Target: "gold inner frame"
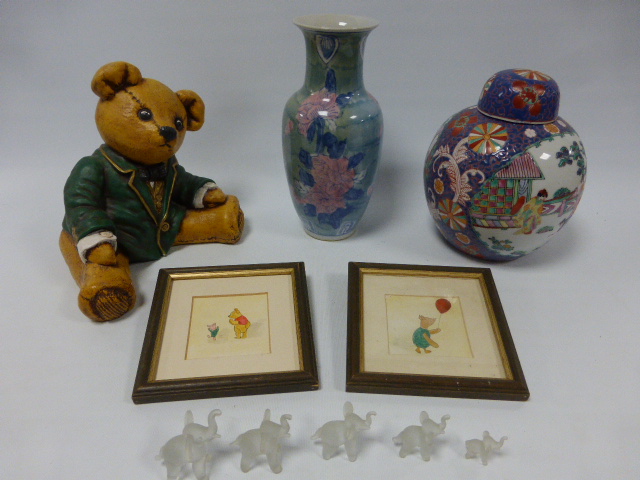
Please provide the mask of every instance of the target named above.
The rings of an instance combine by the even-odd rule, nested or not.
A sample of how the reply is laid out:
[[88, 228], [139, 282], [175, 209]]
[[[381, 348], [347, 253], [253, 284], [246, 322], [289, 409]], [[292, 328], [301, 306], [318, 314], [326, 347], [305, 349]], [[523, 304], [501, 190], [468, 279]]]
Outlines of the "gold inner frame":
[[[359, 269], [359, 329], [361, 333], [364, 332], [364, 275], [396, 276], [411, 277], [432, 277], [457, 278], [470, 279], [478, 281], [481, 289], [486, 310], [489, 317], [492, 330], [505, 374], [505, 380], [513, 380], [514, 376], [503, 341], [500, 331], [492, 299], [488, 289], [483, 272], [461, 272], [445, 271], [402, 269], [393, 268], [389, 269], [379, 268], [364, 267]], [[363, 339], [361, 338], [359, 349], [359, 361], [362, 367], [365, 363], [364, 353], [365, 345]]]
[[[305, 365], [302, 350], [301, 330], [298, 292], [296, 286], [298, 282], [295, 269], [277, 267], [272, 269], [242, 270], [237, 269], [220, 271], [176, 272], [168, 272], [167, 284], [162, 297], [162, 308], [160, 316], [157, 335], [155, 339], [148, 381], [155, 382], [169, 382], [173, 380], [157, 380], [157, 373], [159, 361], [162, 354], [162, 347], [168, 316], [168, 310], [174, 282], [181, 280], [204, 280], [214, 278], [231, 278], [244, 277], [290, 275], [290, 284], [294, 310], [294, 320], [296, 331], [297, 350], [299, 366], [299, 371], [304, 371]], [[242, 376], [242, 374], [227, 376]], [[211, 378], [209, 377], [193, 377], [197, 378]], [[276, 372], [263, 372], [267, 374]]]

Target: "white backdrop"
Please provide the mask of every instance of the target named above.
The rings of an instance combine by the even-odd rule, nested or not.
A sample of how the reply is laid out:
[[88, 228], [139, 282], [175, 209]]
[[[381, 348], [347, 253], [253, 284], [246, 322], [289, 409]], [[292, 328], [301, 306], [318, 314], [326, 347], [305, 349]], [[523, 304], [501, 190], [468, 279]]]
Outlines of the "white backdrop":
[[[265, 408], [293, 415], [280, 478], [408, 478], [417, 474], [437, 478], [571, 479], [637, 478], [640, 460], [636, 447], [640, 425], [640, 365], [637, 297], [640, 261], [636, 215], [639, 136], [640, 2], [472, 0], [432, 1], [86, 1], [35, 2], [25, 0], [0, 2], [0, 204], [2, 253], [0, 263], [0, 470], [7, 479], [165, 478], [164, 468], [154, 458], [164, 441], [179, 432], [187, 408], [203, 423], [210, 409], [222, 409], [212, 478], [261, 478], [272, 475], [264, 462], [242, 475], [239, 452], [229, 445], [239, 433], [258, 426]], [[76, 287], [58, 250], [57, 239], [63, 214], [62, 187], [74, 163], [101, 144], [93, 119], [96, 100], [89, 83], [98, 67], [113, 60], [127, 60], [174, 89], [195, 89], [207, 104], [208, 119], [201, 132], [189, 133], [178, 157], [190, 172], [212, 177], [228, 192], [238, 194], [248, 221], [243, 240], [236, 246], [208, 245], [175, 248], [167, 258], [133, 267], [140, 298], [138, 308], [120, 322], [94, 325], [76, 309]], [[582, 135], [589, 167], [585, 196], [572, 221], [546, 247], [511, 263], [487, 264], [461, 254], [445, 245], [428, 214], [421, 177], [425, 152], [438, 127], [450, 114], [475, 103], [485, 80], [496, 71], [513, 67], [538, 69], [553, 76], [563, 92], [560, 113]], [[282, 262], [305, 261], [322, 389], [315, 392], [214, 399], [135, 406], [130, 397], [159, 268]], [[491, 267], [532, 396], [526, 403], [345, 393], [347, 267], [348, 261]], [[302, 14], [326, 12], [366, 15], [381, 21], [368, 40], [365, 61], [365, 85], [379, 100], [386, 120], [383, 153], [374, 195], [356, 236], [336, 244], [314, 240], [304, 234], [289, 197], [281, 158], [280, 123], [285, 100], [303, 84], [304, 40], [291, 19]], [[356, 463], [349, 463], [343, 453], [327, 462], [308, 437], [325, 421], [340, 418], [344, 400], [352, 400], [358, 412], [378, 411]], [[414, 455], [401, 460], [391, 438], [407, 425], [416, 423], [421, 409], [436, 417], [452, 415], [445, 435], [429, 464]], [[464, 439], [479, 437], [486, 428], [496, 436], [509, 435], [502, 453], [484, 467], [476, 460], [464, 460]]]

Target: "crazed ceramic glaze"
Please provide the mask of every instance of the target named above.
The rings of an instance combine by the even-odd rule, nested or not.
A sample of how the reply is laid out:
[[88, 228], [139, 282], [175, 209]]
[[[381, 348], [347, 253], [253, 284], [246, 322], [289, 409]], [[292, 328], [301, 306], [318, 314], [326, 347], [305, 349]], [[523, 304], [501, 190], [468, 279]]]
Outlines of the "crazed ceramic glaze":
[[354, 231], [368, 204], [378, 163], [383, 127], [381, 110], [376, 100], [364, 88], [362, 77], [363, 54], [366, 37], [377, 25], [376, 21], [368, 18], [339, 15], [311, 15], [295, 19], [294, 23], [302, 30], [306, 44], [306, 72], [304, 84], [287, 102], [283, 116], [283, 148], [285, 167], [295, 209], [309, 235], [322, 240], [339, 240], [349, 237]]
[[496, 73], [484, 84], [478, 105], [464, 109], [451, 117], [441, 126], [430, 147], [425, 161], [424, 182], [429, 210], [443, 236], [454, 246], [467, 254], [490, 260], [508, 260], [518, 258], [540, 247], [561, 229], [573, 214], [583, 193], [586, 175], [586, 157], [581, 140], [570, 124], [558, 116], [559, 92], [556, 82], [546, 74], [532, 70], [511, 69]]

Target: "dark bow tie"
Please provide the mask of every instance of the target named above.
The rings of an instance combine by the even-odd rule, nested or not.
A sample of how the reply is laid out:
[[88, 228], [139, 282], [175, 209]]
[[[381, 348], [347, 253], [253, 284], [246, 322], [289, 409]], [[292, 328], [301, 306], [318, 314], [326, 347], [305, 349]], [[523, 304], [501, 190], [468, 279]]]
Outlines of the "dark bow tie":
[[157, 181], [165, 181], [167, 174], [167, 165], [164, 163], [148, 166], [138, 166], [138, 174], [140, 178], [144, 181], [152, 182]]

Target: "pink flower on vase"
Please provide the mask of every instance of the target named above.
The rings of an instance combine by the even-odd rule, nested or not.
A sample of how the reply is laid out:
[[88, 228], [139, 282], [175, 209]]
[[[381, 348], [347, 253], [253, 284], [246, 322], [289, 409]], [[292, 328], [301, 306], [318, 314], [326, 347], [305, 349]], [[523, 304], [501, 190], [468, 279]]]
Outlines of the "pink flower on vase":
[[302, 202], [315, 206], [317, 214], [323, 213], [330, 214], [336, 211], [337, 209], [346, 207], [346, 202], [344, 196], [354, 185], [355, 170], [348, 168], [349, 160], [346, 158], [333, 159], [325, 155], [319, 155], [313, 158], [313, 165], [311, 173], [314, 179], [315, 183], [306, 196], [302, 200]]
[[326, 88], [314, 93], [307, 98], [298, 109], [297, 119], [298, 121], [298, 129], [300, 133], [306, 136], [310, 127], [317, 118], [321, 118], [331, 120], [340, 117], [341, 109], [337, 102], [337, 94], [328, 92]]
[[293, 131], [294, 127], [293, 121], [289, 120], [286, 125], [284, 131], [285, 135], [289, 135]]

